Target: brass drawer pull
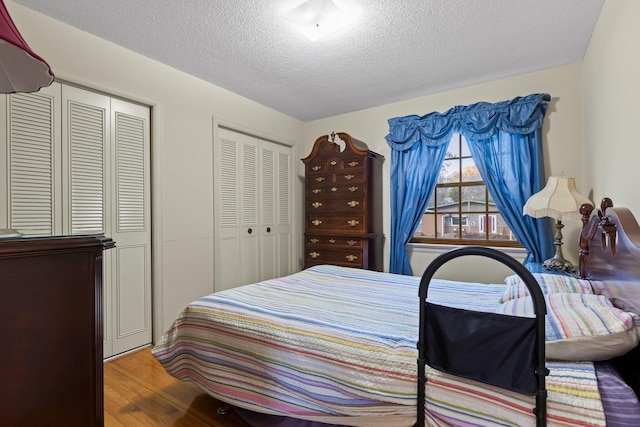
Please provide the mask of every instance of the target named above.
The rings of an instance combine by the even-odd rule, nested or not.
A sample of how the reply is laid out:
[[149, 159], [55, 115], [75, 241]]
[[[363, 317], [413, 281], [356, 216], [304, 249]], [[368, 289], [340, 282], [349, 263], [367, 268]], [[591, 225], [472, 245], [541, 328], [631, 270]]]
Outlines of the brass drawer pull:
[[314, 194], [319, 194], [322, 190], [317, 188], [312, 191]]
[[351, 208], [353, 208], [359, 205], [359, 202], [354, 200], [351, 201], [347, 203]]
[[348, 223], [348, 225], [352, 227], [354, 227], [358, 225], [359, 225], [359, 221], [355, 220], [350, 220], [346, 222]]
[[311, 222], [314, 226], [318, 226], [323, 223], [322, 222], [321, 220], [316, 220], [318, 219], [314, 220]]
[[352, 262], [356, 261], [358, 258], [357, 256], [353, 255], [347, 255], [346, 257], [347, 261]]
[[349, 175], [345, 175], [344, 177], [346, 180], [350, 180], [354, 178], [355, 176], [350, 174]]
[[325, 177], [317, 177], [316, 180], [318, 182], [323, 182], [325, 179]]
[[338, 161], [334, 160], [329, 163], [333, 166], [334, 166], [338, 163], [336, 162]]
[[336, 192], [338, 190], [337, 187], [332, 187], [331, 190], [332, 192]]
[[348, 240], [347, 243], [349, 246], [352, 246], [356, 245], [357, 241], [353, 240]]
[[322, 203], [317, 201], [313, 203], [312, 202], [312, 206], [315, 208], [318, 208], [322, 206]]
[[334, 239], [330, 239], [329, 242], [333, 244], [334, 243], [337, 241]]
[[313, 166], [312, 169], [314, 171], [318, 171], [322, 169], [322, 167], [317, 165], [315, 166]]
[[354, 161], [347, 164], [350, 165], [348, 166], [354, 167], [360, 164], [359, 163], [359, 162]]
[[349, 191], [352, 192], [354, 192], [358, 190], [358, 187], [354, 187], [356, 186], [352, 187], [349, 187]]
[[310, 244], [311, 243], [315, 244], [319, 242], [320, 240], [315, 238], [311, 238], [310, 240]]
[[311, 252], [309, 255], [310, 257], [314, 259], [319, 257], [320, 255], [319, 253], [315, 252]]

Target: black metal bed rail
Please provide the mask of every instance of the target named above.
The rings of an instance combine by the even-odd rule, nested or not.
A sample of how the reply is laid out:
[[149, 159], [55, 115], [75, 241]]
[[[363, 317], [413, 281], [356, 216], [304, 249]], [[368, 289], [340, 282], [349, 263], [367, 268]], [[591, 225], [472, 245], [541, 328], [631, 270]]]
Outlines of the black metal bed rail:
[[[535, 278], [523, 265], [512, 257], [494, 248], [477, 246], [465, 246], [443, 253], [433, 260], [422, 275], [419, 291], [420, 303], [420, 318], [418, 344], [418, 385], [417, 426], [423, 427], [425, 423], [425, 409], [426, 365], [441, 371], [528, 395], [536, 396], [534, 412], [537, 427], [546, 426], [547, 415], [545, 378], [549, 373], [545, 364], [545, 323], [546, 307], [543, 294]], [[465, 310], [433, 304], [427, 301], [428, 287], [436, 271], [446, 262], [464, 256], [480, 256], [495, 260], [505, 265], [521, 278], [526, 285], [532, 298], [536, 318], [527, 318]]]

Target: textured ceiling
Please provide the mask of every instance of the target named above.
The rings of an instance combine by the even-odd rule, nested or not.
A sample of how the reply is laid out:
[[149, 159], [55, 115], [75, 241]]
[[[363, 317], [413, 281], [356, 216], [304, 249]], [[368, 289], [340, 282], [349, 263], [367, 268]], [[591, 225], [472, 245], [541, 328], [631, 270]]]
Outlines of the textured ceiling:
[[13, 0], [17, 3], [132, 50], [304, 121], [327, 117], [477, 83], [575, 62], [582, 61], [604, 0], [352, 0], [363, 9], [359, 21], [337, 35], [311, 42], [286, 24], [280, 15], [303, 1], [297, 0]]

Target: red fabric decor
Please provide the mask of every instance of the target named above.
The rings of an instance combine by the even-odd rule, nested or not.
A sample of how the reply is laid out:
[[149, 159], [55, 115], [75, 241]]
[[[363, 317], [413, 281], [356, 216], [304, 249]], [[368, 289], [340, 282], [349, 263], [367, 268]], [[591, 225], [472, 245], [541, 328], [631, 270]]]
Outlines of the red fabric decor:
[[2, 0], [0, 0], [0, 93], [33, 92], [37, 91], [42, 87], [49, 86], [53, 81], [54, 75], [46, 61], [32, 51], [20, 34], [9, 14]]

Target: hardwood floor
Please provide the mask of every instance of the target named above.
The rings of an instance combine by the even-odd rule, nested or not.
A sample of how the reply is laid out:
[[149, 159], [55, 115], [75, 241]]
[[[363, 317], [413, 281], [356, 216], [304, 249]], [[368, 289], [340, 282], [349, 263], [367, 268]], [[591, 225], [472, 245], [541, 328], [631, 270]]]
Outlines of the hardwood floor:
[[232, 409], [225, 415], [219, 415], [216, 410], [224, 404], [203, 392], [193, 383], [179, 381], [168, 374], [151, 354], [151, 349], [147, 348], [104, 363], [104, 387], [105, 427], [163, 427], [167, 426], [178, 427], [250, 427]]

